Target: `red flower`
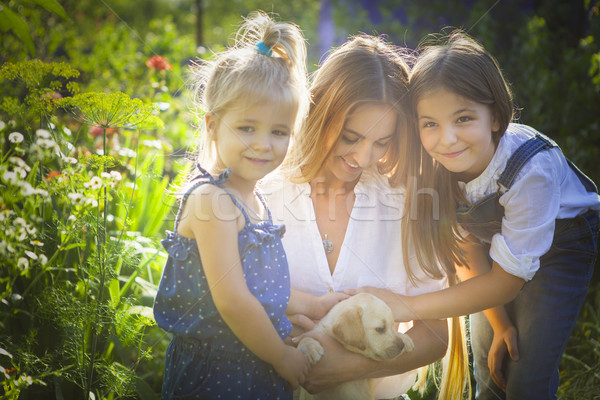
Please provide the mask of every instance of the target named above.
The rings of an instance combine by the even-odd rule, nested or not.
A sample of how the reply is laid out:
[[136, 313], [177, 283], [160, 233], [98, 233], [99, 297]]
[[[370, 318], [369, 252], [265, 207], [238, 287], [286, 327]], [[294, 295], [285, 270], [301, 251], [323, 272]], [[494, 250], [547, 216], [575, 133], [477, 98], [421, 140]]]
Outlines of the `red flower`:
[[[103, 135], [104, 128], [103, 127], [95, 126], [91, 126], [89, 132], [89, 134], [93, 137], [98, 137]], [[116, 133], [119, 130], [116, 128], [112, 128], [112, 127], [106, 129], [106, 133], [108, 137], [109, 137]]]
[[167, 61], [167, 59], [161, 56], [157, 55], [150, 57], [146, 62], [146, 66], [153, 69], [157, 71], [166, 70], [170, 70], [172, 69], [172, 65]]
[[60, 171], [54, 170], [50, 172], [49, 172], [46, 177], [46, 180], [50, 180], [60, 176], [62, 175]]

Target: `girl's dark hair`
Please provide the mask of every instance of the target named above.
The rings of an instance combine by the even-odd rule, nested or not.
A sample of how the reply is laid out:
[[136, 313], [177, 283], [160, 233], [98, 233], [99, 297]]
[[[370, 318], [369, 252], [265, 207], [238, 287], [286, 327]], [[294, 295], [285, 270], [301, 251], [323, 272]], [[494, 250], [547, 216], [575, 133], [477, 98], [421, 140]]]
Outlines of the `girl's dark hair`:
[[[490, 106], [492, 111], [500, 126], [499, 130], [491, 133], [496, 146], [512, 120], [514, 108], [511, 91], [496, 60], [475, 40], [461, 30], [456, 30], [446, 37], [437, 37], [435, 43], [427, 42], [421, 46], [419, 55], [412, 69], [409, 84], [412, 112], [414, 119], [410, 129], [411, 133], [406, 150], [407, 157], [412, 158], [407, 175], [407, 211], [404, 223], [407, 234], [403, 244], [407, 249], [410, 237], [415, 238], [414, 243], [417, 258], [424, 271], [435, 278], [445, 273], [454, 278], [456, 265], [466, 265], [466, 261], [460, 246], [462, 240], [456, 219], [456, 209], [458, 202], [466, 202], [455, 176], [435, 160], [424, 150], [419, 137], [419, 131], [416, 121], [416, 105], [420, 99], [440, 89], [445, 89], [473, 101]], [[445, 271], [440, 271], [440, 264]]]

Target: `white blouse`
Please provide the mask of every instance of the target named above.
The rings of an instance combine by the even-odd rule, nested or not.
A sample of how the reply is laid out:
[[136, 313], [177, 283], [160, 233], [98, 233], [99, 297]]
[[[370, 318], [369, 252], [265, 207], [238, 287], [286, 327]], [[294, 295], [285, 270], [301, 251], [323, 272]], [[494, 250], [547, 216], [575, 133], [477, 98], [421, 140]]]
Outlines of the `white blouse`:
[[[315, 217], [313, 203], [310, 197], [311, 189], [309, 183], [293, 184], [276, 172], [266, 177], [259, 185], [265, 194], [275, 224], [284, 223], [286, 227], [283, 243], [289, 265], [292, 288], [318, 296], [334, 291], [367, 286], [383, 288], [405, 295], [416, 295], [446, 288], [447, 279], [435, 280], [427, 277], [419, 267], [414, 254], [409, 257], [412, 270], [419, 281], [415, 286], [409, 280], [404, 266], [401, 233], [401, 220], [404, 212], [405, 188], [390, 188], [386, 177], [373, 170], [366, 170], [355, 187], [355, 201], [339, 256], [333, 274], [331, 274]], [[377, 398], [393, 398], [407, 392], [415, 381], [416, 370], [403, 374], [377, 379], [375, 383]], [[411, 324], [404, 324], [398, 329], [404, 332], [410, 328]]]
[[[600, 197], [595, 193], [587, 192], [577, 176], [569, 166], [559, 147], [548, 150], [542, 150], [531, 158], [517, 175], [510, 189], [501, 191], [500, 203], [505, 209], [501, 232], [493, 236], [489, 255], [507, 272], [527, 280], [531, 280], [540, 266], [539, 258], [550, 249], [553, 239], [556, 219], [572, 218], [590, 209], [600, 210]], [[498, 190], [497, 182], [509, 158], [520, 145], [535, 135], [536, 131], [529, 126], [512, 123], [502, 137], [490, 163], [481, 175], [466, 184], [461, 183], [467, 199], [473, 203]]]

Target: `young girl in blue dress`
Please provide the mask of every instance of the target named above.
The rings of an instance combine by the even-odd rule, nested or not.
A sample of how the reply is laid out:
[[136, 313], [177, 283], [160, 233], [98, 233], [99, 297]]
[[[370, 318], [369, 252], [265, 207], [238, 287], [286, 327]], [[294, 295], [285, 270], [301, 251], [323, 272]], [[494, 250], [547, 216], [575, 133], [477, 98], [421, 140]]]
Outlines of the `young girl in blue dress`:
[[390, 304], [398, 320], [443, 318], [485, 311], [471, 316], [471, 331], [478, 399], [554, 399], [558, 388], [558, 365], [587, 291], [597, 253], [599, 197], [595, 185], [564, 156], [556, 143], [530, 127], [514, 123], [512, 95], [494, 58], [474, 40], [461, 31], [455, 31], [447, 40], [424, 48], [413, 67], [409, 86], [416, 117], [417, 130], [407, 156], [419, 155], [412, 163], [415, 179], [407, 190], [410, 196], [407, 209], [414, 213], [405, 220], [414, 239], [420, 264], [428, 273], [437, 274], [437, 260], [452, 274], [456, 273], [462, 282], [445, 290], [412, 297], [405, 297], [369, 288], [358, 290], [375, 292]]
[[173, 336], [167, 351], [162, 392], [162, 399], [292, 399], [292, 389], [302, 383], [310, 368], [302, 352], [284, 342], [293, 327], [285, 314], [287, 310], [320, 319], [330, 305], [345, 296], [341, 294], [309, 299], [290, 294], [288, 265], [281, 241], [285, 227], [273, 224], [269, 209], [255, 186], [256, 182], [277, 167], [283, 160], [291, 137], [297, 129], [308, 101], [306, 82], [306, 50], [304, 40], [297, 25], [273, 22], [266, 14], [258, 13], [246, 20], [240, 29], [235, 46], [217, 55], [215, 60], [195, 67], [195, 88], [199, 108], [205, 112], [205, 126], [198, 155], [198, 175], [188, 181], [173, 229], [162, 242], [169, 255], [154, 303], [154, 313], [157, 324]]

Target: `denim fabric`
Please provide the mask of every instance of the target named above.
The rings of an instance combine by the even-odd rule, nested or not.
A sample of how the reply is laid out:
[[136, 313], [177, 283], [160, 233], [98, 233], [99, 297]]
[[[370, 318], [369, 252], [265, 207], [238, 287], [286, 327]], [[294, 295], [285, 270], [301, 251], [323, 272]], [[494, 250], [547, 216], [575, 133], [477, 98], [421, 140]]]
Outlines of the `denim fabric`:
[[[542, 150], [549, 149], [555, 147], [555, 143], [545, 136], [538, 133], [536, 136], [528, 140], [519, 147], [511, 156], [508, 161], [505, 169], [498, 180], [498, 191], [490, 194], [472, 205], [460, 204], [457, 209], [457, 221], [462, 227], [481, 241], [490, 244], [494, 234], [501, 232], [501, 222], [504, 215], [504, 208], [499, 202], [502, 186], [508, 190], [511, 186], [517, 174], [530, 158]], [[590, 184], [595, 185], [572, 164], [569, 161], [569, 165], [573, 168], [582, 182], [582, 178], [589, 181], [583, 184], [588, 188]]]
[[[506, 394], [493, 383], [487, 365], [487, 358], [493, 337], [493, 331], [484, 313], [473, 314], [470, 318], [470, 327], [477, 400], [488, 400], [555, 399], [558, 386], [558, 365], [586, 294], [596, 257], [599, 222], [598, 212], [591, 210], [574, 218], [556, 220], [554, 238], [550, 250], [540, 258], [540, 268], [531, 280], [525, 284], [516, 299], [505, 306], [510, 318], [518, 332], [519, 361], [513, 362], [507, 354], [503, 373], [507, 381], [507, 390]], [[472, 205], [461, 205], [457, 210], [457, 219], [461, 226], [488, 246], [494, 234], [501, 232], [501, 221], [505, 211], [498, 201], [501, 195], [500, 191], [489, 195]], [[508, 190], [517, 174], [526, 162], [538, 152], [556, 145], [543, 135], [538, 135], [523, 144], [509, 159], [498, 183]], [[566, 160], [588, 192], [598, 192], [593, 182], [568, 160]]]
[[541, 266], [532, 280], [526, 283], [515, 300], [505, 306], [510, 317], [518, 332], [519, 361], [513, 362], [507, 354], [504, 366], [504, 374], [507, 379], [507, 390], [506, 395], [492, 382], [487, 365], [487, 357], [493, 336], [492, 328], [482, 312], [470, 316], [471, 341], [474, 358], [474, 371], [476, 382], [476, 399], [483, 400], [508, 399], [512, 400], [531, 399], [555, 399], [559, 381], [558, 365], [586, 294], [596, 257], [599, 222], [598, 212], [591, 210], [573, 219], [557, 220], [555, 235], [551, 249], [541, 259]]

